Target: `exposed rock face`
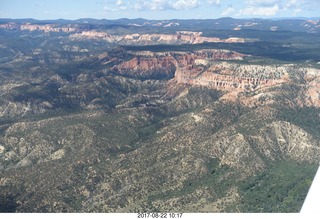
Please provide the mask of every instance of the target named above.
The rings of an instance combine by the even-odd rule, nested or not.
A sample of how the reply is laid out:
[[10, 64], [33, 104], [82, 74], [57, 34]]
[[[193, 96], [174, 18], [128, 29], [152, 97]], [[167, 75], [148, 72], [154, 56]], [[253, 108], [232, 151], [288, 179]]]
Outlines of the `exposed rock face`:
[[[213, 137], [216, 139], [212, 141], [214, 145], [210, 152], [213, 156], [222, 158], [220, 162], [221, 165], [230, 165], [236, 168], [243, 168], [244, 166], [238, 164], [243, 163], [250, 162], [250, 159], [255, 159], [254, 165], [250, 167], [251, 169], [246, 168], [245, 171], [249, 174], [255, 172], [256, 170], [264, 167], [264, 162], [258, 154], [262, 154], [272, 160], [276, 160], [280, 157], [289, 157], [296, 160], [302, 161], [306, 159], [314, 160], [312, 161], [317, 163], [320, 153], [320, 142], [302, 129], [292, 124], [285, 122], [274, 122], [262, 128], [256, 136], [245, 136], [239, 133], [235, 134], [236, 135], [230, 134], [235, 131], [230, 129], [230, 132], [221, 133]], [[260, 153], [252, 150], [252, 145], [256, 146]]]
[[[64, 130], [55, 130], [57, 136], [53, 139], [46, 133], [40, 130], [43, 128], [50, 126], [53, 128], [50, 132], [54, 130], [54, 125], [62, 121], [58, 118], [54, 119], [44, 120], [40, 122], [26, 122], [16, 123], [8, 128], [1, 140], [5, 146], [2, 146], [2, 155], [1, 160], [7, 163], [10, 163], [7, 168], [27, 166], [39, 162], [47, 162], [51, 160], [58, 160], [64, 157], [66, 153], [66, 149], [70, 150], [81, 150], [82, 147], [87, 147], [92, 144], [94, 133], [88, 127], [79, 125], [72, 126], [72, 125], [61, 128]], [[85, 145], [81, 138], [85, 136]], [[23, 132], [25, 137], [19, 137]], [[69, 133], [65, 135], [61, 133]]]
[[203, 37], [201, 32], [197, 32], [181, 31], [173, 35], [165, 34], [142, 34], [120, 35], [111, 35], [105, 32], [89, 31], [82, 31], [84, 32], [73, 34], [69, 37], [72, 39], [77, 40], [93, 39], [116, 43], [120, 45], [144, 45], [167, 44], [198, 44], [206, 42], [213, 42], [236, 43], [243, 43], [247, 41], [242, 38], [236, 38], [234, 37], [226, 39], [221, 39], [213, 37]]
[[320, 27], [320, 20], [308, 20], [306, 21], [302, 24], [300, 25], [306, 28], [307, 29], [309, 30], [307, 31], [314, 32], [316, 33], [317, 32], [319, 27]]
[[[172, 51], [162, 52], [140, 51], [128, 51], [124, 48], [118, 48], [110, 52], [99, 50], [86, 55], [82, 47], [83, 41], [60, 46], [61, 50], [45, 54], [52, 45], [47, 48], [45, 39], [38, 48], [19, 54], [6, 64], [0, 64], [0, 98], [0, 200], [11, 195], [17, 212], [190, 212], [206, 211], [211, 212], [247, 211], [241, 204], [258, 201], [255, 196], [245, 198], [244, 192], [252, 191], [264, 182], [268, 182], [267, 188], [285, 193], [281, 198], [286, 201], [279, 201], [262, 211], [277, 211], [279, 205], [295, 205], [294, 211], [298, 211], [303, 200], [296, 201], [296, 197], [303, 197], [303, 192], [312, 178], [312, 168], [317, 166], [320, 154], [319, 127], [319, 70], [308, 65], [268, 64], [259, 65], [246, 55], [227, 50], [211, 49], [192, 51]], [[118, 36], [93, 31], [76, 35], [83, 39], [101, 39], [107, 41], [128, 44], [140, 41], [145, 44], [158, 43], [197, 43], [206, 40], [200, 33], [180, 32], [175, 35], [157, 35], [141, 34]], [[285, 179], [282, 172], [269, 183], [268, 169], [275, 166], [281, 170], [284, 162], [291, 171]], [[97, 41], [89, 41], [87, 48], [98, 48], [92, 46]], [[300, 171], [290, 169], [291, 161]]]
[[8, 23], [6, 24], [2, 24], [1, 23], [0, 28], [11, 29], [26, 30], [31, 31], [35, 31], [54, 32], [76, 32], [78, 29], [79, 28], [68, 26], [57, 27], [59, 25], [51, 24], [40, 25], [27, 23], [26, 24]]
[[[113, 67], [119, 74], [134, 77], [141, 77], [152, 78], [152, 75], [159, 78], [168, 78], [172, 77], [174, 71], [174, 80], [180, 84], [186, 84], [199, 86], [203, 86], [214, 89], [230, 92], [229, 96], [236, 97], [238, 93], [253, 91], [258, 91], [256, 98], [268, 95], [263, 93], [266, 89], [292, 83], [301, 83], [304, 88], [305, 101], [297, 100], [301, 105], [310, 106], [319, 106], [320, 102], [319, 95], [319, 81], [320, 70], [290, 65], [266, 65], [244, 64], [239, 64], [227, 62], [222, 60], [242, 60], [246, 55], [224, 50], [202, 50], [192, 53], [179, 52], [163, 53], [155, 53], [145, 52], [131, 53], [137, 57]], [[305, 78], [301, 81], [297, 81], [297, 77]]]
[[137, 78], [138, 77], [143, 78], [147, 78], [151, 79], [152, 78], [156, 79], [167, 78], [173, 78], [175, 69], [174, 60], [170, 57], [148, 58], [138, 57], [136, 57], [126, 62], [124, 62], [114, 68], [117, 72], [119, 74]]
[[[267, 73], [265, 68], [260, 66], [240, 65], [242, 66], [223, 63], [215, 63], [210, 67], [206, 69], [197, 66], [199, 64], [195, 63], [197, 65], [195, 66], [190, 66], [182, 68], [178, 68], [176, 72], [176, 78], [178, 83], [183, 83], [196, 85], [210, 87], [217, 89], [233, 91], [236, 90], [242, 91], [246, 89], [256, 89], [261, 87], [272, 86], [285, 82], [285, 80], [279, 76], [273, 76], [274, 72], [279, 72], [280, 75], [285, 73], [278, 70], [276, 66], [273, 70], [271, 66], [268, 66], [269, 70]], [[283, 66], [279, 69], [283, 70]]]
[[113, 68], [118, 74], [132, 77], [153, 78], [171, 78], [174, 76], [173, 80], [179, 84], [185, 84], [206, 87], [227, 92], [224, 98], [230, 100], [234, 100], [238, 98], [239, 94], [249, 92], [257, 92], [252, 98], [246, 98], [243, 103], [248, 105], [257, 104], [263, 99], [264, 104], [270, 104], [275, 97], [277, 92], [272, 92], [268, 91], [280, 86], [293, 83], [299, 83], [305, 88], [300, 91], [302, 96], [305, 96], [304, 100], [300, 99], [295, 99], [296, 103], [302, 106], [314, 106], [319, 107], [320, 103], [319, 84], [320, 70], [311, 68], [301, 67], [290, 65], [268, 65], [240, 64], [227, 62], [227, 60], [242, 60], [247, 55], [225, 50], [201, 50], [190, 53], [182, 52], [152, 53], [150, 52], [129, 52], [136, 57], [117, 65]]
[[307, 68], [305, 69], [304, 69], [306, 73], [304, 76], [304, 78], [306, 82], [307, 85], [306, 86], [305, 98], [304, 98], [307, 105], [309, 106], [313, 106], [320, 107], [320, 80], [319, 71], [312, 69]]
[[47, 25], [40, 25], [24, 24], [26, 25], [21, 25], [20, 28], [22, 30], [26, 30], [33, 31], [38, 30], [46, 32], [75, 32], [77, 29], [73, 27], [55, 27], [55, 25], [45, 24]]
[[1, 106], [0, 109], [0, 116], [5, 117], [23, 116], [24, 115], [28, 113], [35, 114], [40, 114], [45, 112], [53, 107], [51, 103], [47, 101], [45, 101], [37, 103], [26, 102], [26, 103], [13, 102], [9, 101], [10, 102], [6, 102], [5, 106]]

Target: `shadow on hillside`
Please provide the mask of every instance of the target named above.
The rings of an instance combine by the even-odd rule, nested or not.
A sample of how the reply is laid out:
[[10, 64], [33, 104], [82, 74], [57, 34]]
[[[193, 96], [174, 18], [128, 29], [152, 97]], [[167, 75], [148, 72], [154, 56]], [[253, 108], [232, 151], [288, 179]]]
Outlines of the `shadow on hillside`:
[[5, 213], [11, 213], [16, 212], [18, 205], [15, 200], [14, 196], [10, 195], [6, 195], [1, 194], [0, 197], [0, 212]]

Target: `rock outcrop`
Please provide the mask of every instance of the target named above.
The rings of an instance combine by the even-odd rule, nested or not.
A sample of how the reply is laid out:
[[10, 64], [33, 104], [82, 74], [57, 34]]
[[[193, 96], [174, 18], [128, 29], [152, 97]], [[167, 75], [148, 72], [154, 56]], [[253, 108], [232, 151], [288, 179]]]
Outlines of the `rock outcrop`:
[[203, 37], [201, 32], [180, 31], [175, 34], [141, 34], [119, 35], [112, 35], [106, 32], [90, 31], [83, 31], [83, 32], [70, 35], [70, 38], [74, 40], [86, 40], [90, 39], [101, 40], [114, 43], [121, 45], [146, 45], [169, 44], [198, 44], [208, 42], [213, 42], [218, 43], [216, 42], [233, 43], [243, 43], [247, 41], [242, 38], [230, 37], [232, 38], [222, 39], [215, 37]]
[[113, 67], [113, 71], [117, 74], [123, 75], [135, 78], [154, 79], [172, 78], [176, 83], [197, 86], [201, 86], [226, 92], [225, 99], [234, 100], [238, 98], [239, 94], [244, 93], [256, 92], [251, 100], [247, 98], [244, 103], [255, 102], [259, 99], [270, 99], [264, 103], [271, 103], [272, 96], [276, 96], [276, 92], [271, 90], [286, 84], [298, 83], [302, 88], [300, 97], [304, 95], [304, 99], [294, 99], [300, 106], [320, 106], [320, 97], [319, 86], [320, 70], [315, 68], [304, 67], [286, 64], [280, 65], [259, 65], [248, 63], [229, 62], [232, 61], [242, 61], [247, 55], [225, 50], [212, 50], [202, 50], [191, 52], [130, 52], [128, 53], [134, 56], [131, 60], [123, 62]]
[[136, 78], [160, 79], [166, 78], [167, 79], [172, 78], [174, 77], [175, 67], [174, 62], [172, 57], [160, 57], [156, 58], [156, 57], [151, 58], [145, 57], [136, 57], [128, 61], [122, 63], [118, 65], [113, 68], [117, 73], [118, 74]]
[[[171, 51], [169, 45], [157, 52], [145, 50], [159, 47], [148, 46], [139, 51], [139, 47], [121, 47], [108, 51], [109, 45], [149, 44], [184, 43], [193, 44], [216, 39], [209, 39], [196, 32], [179, 32], [175, 34], [137, 34], [113, 35], [95, 31], [81, 32], [69, 38], [69, 34], [45, 34], [37, 32], [29, 35], [27, 30], [52, 31], [61, 27], [45, 26], [44, 30], [28, 25], [21, 34], [14, 35], [15, 31], [10, 32], [16, 38], [1, 47], [4, 55], [12, 47], [12, 57], [0, 61], [0, 209], [10, 200], [15, 212], [204, 212], [264, 211], [299, 211], [303, 198], [312, 179], [313, 170], [318, 167], [320, 153], [319, 128], [320, 120], [319, 113], [320, 71], [315, 63], [283, 64], [279, 61], [266, 60], [227, 50], [217, 49], [190, 50], [182, 46], [173, 47], [180, 51]], [[31, 43], [16, 54], [14, 42], [20, 41], [23, 34], [25, 41]], [[261, 195], [261, 191], [271, 191], [277, 193], [270, 198], [268, 192]], [[262, 209], [266, 198], [270, 203]], [[204, 48], [197, 45], [188, 48]], [[229, 38], [235, 42], [239, 39]]]
[[33, 31], [42, 31], [47, 33], [48, 32], [65, 32], [67, 33], [76, 32], [80, 29], [76, 27], [71, 25], [68, 25], [64, 26], [53, 24], [46, 24], [42, 25], [38, 24], [29, 24], [31, 23], [20, 24], [12, 22], [4, 24], [0, 24], [0, 28], [8, 29], [12, 29]]

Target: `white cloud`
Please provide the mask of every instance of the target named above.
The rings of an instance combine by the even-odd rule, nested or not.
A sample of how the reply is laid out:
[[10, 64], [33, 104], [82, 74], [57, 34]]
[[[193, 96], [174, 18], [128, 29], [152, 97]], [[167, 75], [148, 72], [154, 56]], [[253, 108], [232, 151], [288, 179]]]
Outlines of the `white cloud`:
[[198, 0], [180, 0], [176, 1], [176, 2], [172, 4], [172, 7], [177, 10], [185, 9], [189, 9], [198, 7], [199, 3]]
[[285, 7], [288, 8], [295, 7], [297, 4], [297, 0], [287, 0], [285, 4]]
[[230, 6], [224, 10], [221, 14], [221, 16], [228, 16], [234, 13], [235, 11], [236, 10], [232, 7]]
[[297, 15], [303, 11], [303, 10], [299, 8], [295, 8], [297, 9], [294, 9], [294, 15]]
[[146, 10], [156, 11], [167, 10], [177, 10], [190, 9], [198, 7], [199, 3], [199, 0], [180, 0], [176, 1], [166, 0], [153, 0], [149, 1], [145, 0], [138, 0], [134, 6], [134, 9], [141, 11]]
[[[246, 0], [245, 3], [246, 7], [262, 8], [263, 7], [273, 7], [277, 5], [280, 9], [291, 10], [291, 9], [294, 10], [302, 7], [306, 5], [307, 5], [308, 2], [313, 1], [311, 0]], [[319, 0], [312, 0], [314, 1], [318, 1]]]
[[242, 9], [239, 11], [238, 16], [275, 16], [280, 9], [278, 5], [275, 5], [271, 7], [250, 7]]
[[166, 10], [169, 6], [166, 0], [160, 0], [144, 1], [140, 0], [135, 3], [134, 8], [135, 9], [139, 11], [145, 11], [152, 10], [150, 11], [161, 10]]
[[304, 10], [301, 8], [308, 8], [308, 2], [303, 0], [304, 1], [294, 0], [288, 0], [284, 3], [283, 8], [285, 10], [291, 10], [293, 15], [295, 16], [302, 12]]
[[105, 6], [104, 9], [104, 11], [111, 12], [113, 12], [120, 11], [116, 8], [112, 8], [108, 6]]
[[220, 6], [221, 4], [221, 0], [207, 0], [207, 3], [210, 5], [215, 5]]
[[289, 16], [303, 15], [302, 14], [306, 15], [309, 13], [316, 14], [316, 12], [320, 7], [320, 0], [244, 0], [244, 5], [236, 10], [238, 11], [237, 16], [257, 16], [268, 17], [280, 15]]
[[116, 5], [118, 6], [118, 10], [126, 10], [127, 8], [127, 7], [123, 0], [117, 0]]
[[285, 4], [289, 1], [290, 1], [294, 2], [298, 0], [245, 0], [245, 3], [243, 7], [238, 12], [236, 16], [249, 16], [247, 17], [254, 16], [269, 17], [277, 15], [284, 7], [284, 3]]
[[246, 5], [254, 7], [271, 7], [277, 4], [281, 3], [281, 0], [246, 0], [245, 3]]
[[107, 5], [108, 4], [112, 6], [106, 6], [104, 7], [104, 11], [113, 12], [121, 11], [126, 10], [127, 10], [128, 7], [127, 7], [126, 3], [122, 0], [118, 0], [115, 2], [110, 2], [106, 1]]
[[[319, 5], [320, 0], [241, 0], [242, 4], [236, 4], [227, 6], [225, 0], [133, 0], [129, 1], [121, 0], [105, 0], [107, 4], [104, 10], [113, 12], [118, 11], [163, 11], [169, 10], [176, 11], [199, 8], [203, 9], [205, 8], [220, 7], [219, 11], [222, 11], [220, 15], [223, 16], [250, 17], [250, 16], [257, 17], [270, 17], [284, 14], [289, 16], [292, 15], [303, 14], [306, 10], [315, 11], [314, 5]], [[214, 13], [219, 13], [215, 11]]]
[[125, 5], [124, 4], [123, 0], [117, 0], [116, 3], [116, 5], [121, 6]]

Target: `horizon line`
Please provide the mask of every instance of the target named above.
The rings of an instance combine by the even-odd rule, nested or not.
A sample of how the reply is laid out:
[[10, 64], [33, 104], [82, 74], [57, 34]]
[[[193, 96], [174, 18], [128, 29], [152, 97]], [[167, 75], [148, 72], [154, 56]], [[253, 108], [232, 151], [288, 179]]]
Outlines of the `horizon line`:
[[192, 20], [204, 20], [202, 21], [209, 20], [229, 19], [238, 20], [309, 20], [313, 19], [320, 20], [320, 17], [307, 17], [299, 16], [301, 17], [296, 16], [298, 17], [272, 17], [268, 18], [260, 17], [253, 17], [241, 18], [229, 17], [209, 18], [182, 18], [162, 19], [150, 19], [141, 17], [133, 18], [127, 18], [125, 17], [113, 19], [103, 18], [98, 18], [86, 17], [73, 19], [63, 18], [46, 19], [30, 18], [32, 17], [26, 18], [16, 18], [0, 17], [0, 20], [27, 20], [46, 21], [50, 21], [63, 20], [68, 21], [89, 20], [107, 20], [111, 21], [124, 20], [142, 20], [157, 21], [161, 21], [168, 20], [166, 21], [179, 20], [185, 21]]

